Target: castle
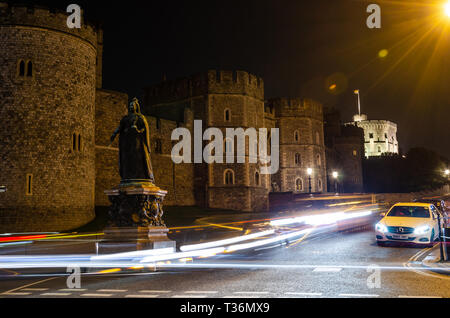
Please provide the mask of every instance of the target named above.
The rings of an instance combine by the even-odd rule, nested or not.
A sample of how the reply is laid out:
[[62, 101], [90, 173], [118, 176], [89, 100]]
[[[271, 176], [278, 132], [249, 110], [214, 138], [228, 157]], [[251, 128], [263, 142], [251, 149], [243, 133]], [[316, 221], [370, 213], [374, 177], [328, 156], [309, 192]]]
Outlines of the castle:
[[365, 150], [365, 155], [367, 158], [380, 156], [384, 154], [399, 154], [399, 147], [397, 137], [397, 124], [386, 120], [368, 120], [366, 114], [361, 114], [353, 116], [353, 123], [348, 123], [347, 126], [354, 125], [363, 129], [364, 130]]
[[[128, 96], [124, 93], [102, 89], [102, 66], [103, 36], [101, 28], [84, 22], [81, 29], [68, 29], [66, 23], [67, 13], [41, 7], [15, 6], [0, 2], [0, 80], [0, 113], [3, 123], [0, 127], [0, 185], [7, 186], [7, 191], [1, 194], [0, 209], [0, 231], [60, 231], [76, 228], [94, 219], [94, 206], [106, 206], [110, 204], [104, 191], [119, 184], [117, 141], [110, 146], [110, 136], [127, 110]], [[326, 192], [330, 171], [327, 167], [324, 138], [323, 108], [321, 104], [310, 99], [288, 98], [265, 99], [263, 79], [243, 71], [210, 71], [186, 78], [163, 82], [145, 88], [142, 111], [148, 120], [152, 145], [151, 156], [156, 183], [168, 192], [164, 204], [175, 206], [197, 206], [245, 211], [268, 210], [269, 192]], [[203, 128], [216, 127], [223, 131], [227, 128], [279, 128], [280, 170], [274, 175], [260, 175], [260, 163], [249, 163], [247, 143], [245, 163], [224, 164], [187, 163], [175, 164], [171, 159], [172, 140], [171, 133], [175, 128], [184, 127], [192, 132], [194, 120], [202, 120]]]

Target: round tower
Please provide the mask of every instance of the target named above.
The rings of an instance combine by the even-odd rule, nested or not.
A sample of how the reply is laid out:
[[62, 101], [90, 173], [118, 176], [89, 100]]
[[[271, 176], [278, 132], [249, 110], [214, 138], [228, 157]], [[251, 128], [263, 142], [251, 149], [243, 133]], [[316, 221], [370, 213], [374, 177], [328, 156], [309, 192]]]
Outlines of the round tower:
[[67, 13], [34, 6], [14, 6], [0, 2], [0, 117], [2, 121], [0, 128], [0, 185], [7, 186], [7, 191], [0, 196], [0, 232], [37, 231], [57, 231], [73, 229], [86, 223], [94, 218], [95, 154], [95, 110], [96, 68], [98, 33], [95, 27], [82, 23], [82, 29], [69, 29], [67, 25]]
[[276, 125], [279, 129], [280, 135], [280, 171], [272, 177], [272, 181], [277, 187], [272, 190], [285, 192], [290, 191], [303, 193], [314, 192], [327, 192], [326, 179], [326, 166], [323, 121], [323, 106], [319, 103], [311, 99], [291, 98], [273, 98], [268, 101], [268, 105], [275, 110]]

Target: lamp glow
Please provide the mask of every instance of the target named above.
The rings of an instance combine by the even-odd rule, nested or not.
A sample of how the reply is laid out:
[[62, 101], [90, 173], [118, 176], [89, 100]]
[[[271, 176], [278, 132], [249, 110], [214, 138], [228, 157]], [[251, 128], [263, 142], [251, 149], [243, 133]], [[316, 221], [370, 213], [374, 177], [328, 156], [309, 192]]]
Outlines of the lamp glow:
[[444, 12], [446, 16], [450, 18], [450, 1], [444, 4]]

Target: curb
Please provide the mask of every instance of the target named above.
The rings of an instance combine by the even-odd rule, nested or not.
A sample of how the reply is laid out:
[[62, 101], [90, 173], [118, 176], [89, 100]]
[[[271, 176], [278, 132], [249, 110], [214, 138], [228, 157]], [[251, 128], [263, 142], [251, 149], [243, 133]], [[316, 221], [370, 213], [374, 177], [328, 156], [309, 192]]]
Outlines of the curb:
[[428, 270], [441, 274], [450, 276], [450, 261], [445, 262], [441, 262], [440, 259], [440, 253], [439, 244], [436, 244], [425, 257], [422, 261], [422, 265], [428, 269]]

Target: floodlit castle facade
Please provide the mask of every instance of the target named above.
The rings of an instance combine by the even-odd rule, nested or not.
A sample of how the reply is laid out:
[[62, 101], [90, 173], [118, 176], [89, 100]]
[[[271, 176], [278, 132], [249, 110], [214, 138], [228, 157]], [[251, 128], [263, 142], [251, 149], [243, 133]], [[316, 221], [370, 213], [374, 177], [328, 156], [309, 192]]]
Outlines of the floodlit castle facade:
[[399, 146], [397, 138], [397, 124], [387, 120], [368, 120], [366, 115], [362, 114], [353, 116], [353, 123], [349, 123], [346, 125], [356, 125], [364, 130], [364, 149], [366, 158], [371, 157], [381, 156], [384, 154], [399, 154]]

